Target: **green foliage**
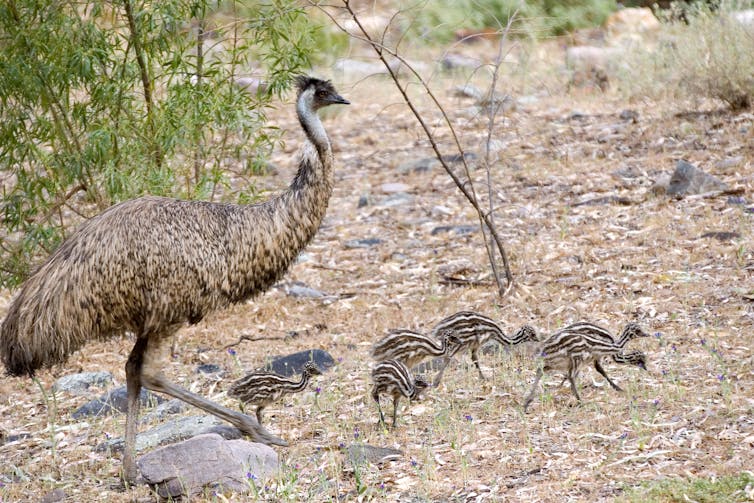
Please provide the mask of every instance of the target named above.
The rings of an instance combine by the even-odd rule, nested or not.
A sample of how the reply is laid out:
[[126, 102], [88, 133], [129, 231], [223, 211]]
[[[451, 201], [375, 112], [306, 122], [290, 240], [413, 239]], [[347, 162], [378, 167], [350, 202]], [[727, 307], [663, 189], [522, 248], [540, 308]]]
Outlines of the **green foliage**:
[[676, 3], [673, 8], [660, 16], [666, 27], [666, 35], [655, 51], [637, 50], [633, 56], [629, 71], [624, 84], [632, 93], [661, 95], [671, 91], [676, 98], [706, 99], [711, 98], [723, 101], [733, 110], [748, 109], [754, 104], [754, 33], [754, 28], [733, 18], [736, 11], [754, 8], [754, 3], [750, 0], [723, 1], [710, 3], [698, 2], [687, 4]]
[[[0, 285], [12, 285], [23, 279], [33, 263], [55, 248], [76, 222], [100, 212], [113, 203], [147, 193], [180, 197], [247, 201], [255, 198], [253, 186], [230, 188], [228, 172], [236, 178], [251, 174], [279, 135], [265, 124], [265, 109], [273, 96], [288, 88], [292, 74], [309, 65], [314, 30], [305, 13], [294, 0], [273, 0], [255, 4], [251, 11], [233, 1], [220, 6], [207, 0], [123, 1], [114, 3], [97, 0], [85, 4], [54, 1], [25, 0], [0, 4], [0, 162], [3, 230], [0, 240]], [[248, 93], [234, 82], [251, 70], [251, 57], [263, 60], [269, 73], [270, 85], [265, 93]]]
[[420, 2], [407, 9], [407, 14], [412, 17], [411, 31], [430, 42], [446, 42], [452, 39], [454, 33], [459, 30], [504, 29], [515, 12], [517, 21], [512, 24], [512, 33], [516, 35], [537, 38], [553, 35], [559, 35], [572, 30], [601, 24], [611, 12], [617, 8], [617, 2], [613, 0], [568, 0], [564, 1], [546, 0], [527, 1], [517, 0], [435, 0]]
[[690, 480], [677, 478], [667, 479], [645, 483], [627, 492], [625, 501], [646, 503], [663, 502], [678, 502], [695, 501], [701, 503], [725, 503], [743, 501], [749, 501], [753, 492], [754, 476], [749, 471], [738, 475], [720, 477], [715, 479], [699, 478]]

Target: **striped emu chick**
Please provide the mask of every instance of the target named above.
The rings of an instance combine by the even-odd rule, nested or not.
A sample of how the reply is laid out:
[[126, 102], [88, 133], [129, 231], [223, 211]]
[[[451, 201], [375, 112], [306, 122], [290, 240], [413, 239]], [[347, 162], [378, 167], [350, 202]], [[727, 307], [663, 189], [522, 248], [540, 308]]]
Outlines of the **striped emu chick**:
[[395, 428], [397, 420], [397, 412], [399, 401], [402, 396], [412, 400], [417, 399], [422, 392], [429, 386], [429, 383], [420, 377], [414, 378], [405, 364], [397, 360], [389, 360], [377, 363], [372, 372], [373, 387], [372, 392], [372, 397], [377, 404], [380, 416], [380, 423], [385, 424], [384, 416], [380, 404], [379, 398], [381, 394], [390, 394], [393, 398], [393, 412], [392, 427]]
[[307, 387], [312, 376], [323, 374], [313, 361], [308, 361], [305, 366], [300, 380], [295, 381], [271, 372], [258, 371], [250, 373], [233, 383], [227, 391], [227, 395], [244, 403], [257, 406], [256, 417], [261, 426], [262, 420], [262, 411], [270, 404], [278, 400], [284, 395], [300, 392]]
[[[507, 336], [497, 322], [482, 314], [470, 311], [461, 311], [445, 318], [434, 327], [432, 333], [437, 337], [443, 337], [447, 334], [453, 335], [458, 341], [459, 346], [452, 354], [467, 348], [471, 351], [471, 357], [479, 373], [481, 380], [486, 379], [479, 364], [478, 349], [491, 340], [503, 346], [511, 346], [526, 342], [539, 342], [534, 327], [527, 325], [522, 326], [511, 336]], [[446, 356], [441, 368], [433, 382], [436, 387], [441, 380], [445, 369], [451, 358]]]
[[460, 341], [454, 335], [449, 333], [443, 334], [439, 342], [435, 338], [411, 330], [401, 329], [394, 329], [384, 338], [377, 342], [372, 348], [372, 356], [376, 361], [397, 360], [405, 364], [409, 369], [414, 367], [426, 359], [432, 357], [438, 357], [443, 356], [452, 357], [460, 347]]
[[607, 375], [600, 363], [602, 357], [611, 356], [617, 363], [634, 363], [638, 365], [641, 360], [641, 352], [622, 354], [622, 351], [628, 341], [638, 337], [645, 337], [649, 336], [635, 323], [627, 323], [617, 341], [613, 337], [608, 330], [593, 324], [584, 322], [580, 322], [560, 329], [541, 344], [539, 354], [541, 359], [532, 388], [524, 400], [524, 411], [526, 411], [534, 397], [539, 382], [544, 371], [557, 370], [565, 371], [573, 393], [577, 400], [581, 400], [577, 390], [576, 379], [580, 367], [584, 364], [593, 363], [596, 370], [607, 379], [608, 383], [616, 390], [622, 391]]

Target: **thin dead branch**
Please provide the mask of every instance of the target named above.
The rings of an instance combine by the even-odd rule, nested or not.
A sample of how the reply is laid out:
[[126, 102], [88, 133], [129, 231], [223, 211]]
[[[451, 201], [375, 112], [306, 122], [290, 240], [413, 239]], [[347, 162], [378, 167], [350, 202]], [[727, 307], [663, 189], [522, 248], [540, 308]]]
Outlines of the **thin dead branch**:
[[[483, 234], [486, 227], [502, 259], [506, 278], [505, 284], [502, 280], [495, 265], [491, 264], [500, 297], [504, 297], [510, 292], [513, 286], [513, 278], [503, 241], [488, 213], [482, 210], [471, 179], [470, 170], [464, 151], [453, 125], [444, 108], [432, 91], [427, 83], [410, 63], [395, 50], [371, 38], [348, 0], [343, 0], [344, 7], [347, 11], [363, 36], [352, 34], [336, 19], [326, 9], [310, 0], [311, 5], [320, 9], [342, 31], [355, 39], [363, 41], [373, 48], [382, 63], [401, 94], [404, 100], [424, 131], [438, 160], [443, 168], [476, 211]], [[466, 176], [466, 181], [461, 180], [446, 162], [434, 135], [416, 106], [407, 93], [407, 85], [402, 85], [398, 77], [397, 72], [387, 59], [386, 54], [394, 58], [414, 76], [437, 108], [450, 132], [457, 149], [461, 153], [460, 157]], [[489, 254], [491, 262], [494, 262], [494, 254]]]

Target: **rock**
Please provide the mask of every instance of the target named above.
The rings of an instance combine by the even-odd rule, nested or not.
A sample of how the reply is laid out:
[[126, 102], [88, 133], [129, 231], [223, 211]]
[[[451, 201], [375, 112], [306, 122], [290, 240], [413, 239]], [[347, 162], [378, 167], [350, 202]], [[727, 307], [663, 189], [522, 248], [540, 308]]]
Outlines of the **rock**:
[[[71, 414], [74, 419], [81, 419], [86, 417], [95, 416], [108, 415], [118, 412], [125, 413], [127, 410], [127, 394], [126, 387], [122, 386], [109, 391], [104, 395], [83, 405]], [[140, 395], [140, 402], [142, 406], [151, 407], [159, 404], [165, 401], [165, 399], [142, 388]]]
[[286, 376], [290, 377], [301, 373], [305, 364], [312, 360], [323, 372], [334, 366], [335, 362], [331, 355], [326, 351], [319, 349], [311, 349], [278, 358], [273, 360], [266, 365], [267, 369], [280, 375]]
[[627, 45], [639, 42], [644, 42], [653, 38], [661, 29], [661, 24], [649, 7], [639, 7], [637, 8], [626, 8], [620, 9], [610, 14], [605, 22], [606, 36], [609, 43]]
[[154, 422], [163, 421], [167, 416], [177, 414], [186, 410], [187, 406], [182, 400], [176, 399], [172, 399], [158, 405], [153, 409], [141, 417], [140, 422], [143, 424]]
[[625, 197], [618, 196], [612, 195], [608, 195], [610, 196], [605, 196], [593, 198], [571, 204], [571, 207], [587, 206], [604, 205], [611, 204], [628, 205], [633, 204], [633, 201]]
[[52, 387], [53, 391], [58, 392], [80, 393], [86, 391], [92, 386], [103, 387], [112, 383], [113, 379], [113, 374], [104, 370], [99, 372], [85, 372], [67, 375], [56, 380]]
[[[430, 171], [430, 170], [440, 166], [440, 161], [435, 157], [429, 157], [411, 161], [400, 164], [396, 169], [401, 174], [412, 172], [418, 173]], [[478, 156], [472, 152], [465, 152], [462, 154], [455, 154], [445, 155], [441, 157], [445, 163], [450, 164], [460, 163], [465, 159], [467, 163], [476, 160]]]
[[208, 489], [212, 491], [246, 493], [250, 490], [254, 479], [263, 479], [274, 475], [278, 468], [278, 455], [273, 449], [263, 444], [250, 442], [245, 440], [227, 440], [216, 434], [207, 434], [195, 437], [185, 441], [158, 449], [137, 459], [137, 464], [142, 476], [143, 482], [153, 487], [161, 498], [190, 497]]
[[347, 76], [362, 75], [360, 76], [375, 74], [384, 74], [388, 71], [382, 63], [370, 63], [347, 58], [337, 60], [334, 65], [334, 70], [340, 72], [341, 72]]
[[738, 166], [742, 164], [744, 159], [743, 156], [736, 156], [734, 157], [730, 157], [719, 161], [714, 164], [716, 169], [725, 170], [733, 168]]
[[294, 280], [293, 282], [281, 284], [282, 288], [287, 295], [297, 298], [321, 298], [326, 297], [326, 294], [313, 288], [309, 287], [302, 283]]
[[744, 26], [744, 27], [754, 31], [754, 9], [744, 9], [746, 10], [735, 11], [731, 13], [731, 17], [737, 22]]
[[[167, 444], [181, 441], [201, 435], [211, 433], [216, 434], [226, 439], [238, 439], [243, 437], [242, 433], [236, 428], [216, 417], [211, 415], [203, 416], [189, 416], [181, 417], [137, 434], [134, 448], [139, 452]], [[95, 451], [100, 452], [106, 451], [119, 452], [123, 450], [124, 442], [123, 438], [114, 438], [95, 446]]]
[[386, 197], [377, 202], [376, 206], [380, 207], [387, 208], [398, 206], [411, 203], [414, 201], [414, 197], [408, 194], [404, 193], [396, 193]]
[[451, 233], [457, 236], [472, 234], [477, 231], [478, 227], [471, 225], [459, 225], [457, 226], [440, 226], [436, 227], [431, 231], [431, 235], [437, 235], [443, 233]]
[[661, 173], [650, 188], [651, 192], [658, 195], [667, 193], [670, 183], [671, 175], [668, 173]]
[[404, 183], [395, 182], [393, 183], [386, 183], [382, 184], [380, 188], [382, 192], [386, 194], [403, 193], [410, 191], [411, 187]]
[[360, 196], [357, 204], [357, 208], [362, 208], [367, 206], [370, 204], [370, 200], [368, 195], [363, 195], [361, 196]]
[[737, 196], [729, 196], [726, 202], [727, 202], [728, 205], [745, 205], [747, 204], [747, 200], [743, 197]]
[[452, 90], [453, 95], [459, 97], [467, 97], [472, 98], [475, 100], [480, 100], [483, 96], [483, 92], [477, 87], [470, 84], [466, 84], [465, 85], [455, 86]]
[[456, 53], [447, 53], [442, 59], [440, 63], [443, 69], [449, 71], [461, 69], [476, 70], [484, 64], [480, 59]]
[[222, 368], [216, 364], [202, 364], [197, 366], [196, 372], [202, 374], [213, 374], [222, 372]]
[[713, 231], [702, 234], [701, 238], [712, 238], [716, 239], [720, 241], [730, 241], [735, 239], [739, 239], [741, 236], [738, 232], [720, 231]]
[[66, 500], [67, 496], [64, 490], [60, 488], [58, 488], [47, 493], [40, 499], [40, 503], [57, 503], [62, 502]]
[[671, 177], [667, 191], [668, 195], [682, 196], [707, 193], [707, 192], [727, 190], [728, 186], [717, 178], [704, 172], [693, 165], [683, 160], [679, 160], [676, 165], [676, 169]]
[[633, 123], [637, 123], [639, 115], [635, 110], [625, 109], [620, 112], [619, 116], [620, 120], [629, 121]]
[[379, 465], [386, 462], [399, 459], [404, 453], [400, 450], [392, 448], [377, 447], [366, 444], [352, 444], [347, 449], [348, 458], [352, 466], [357, 467], [367, 462]]
[[349, 240], [343, 243], [346, 249], [370, 248], [383, 243], [384, 241], [378, 238], [366, 238], [362, 239]]

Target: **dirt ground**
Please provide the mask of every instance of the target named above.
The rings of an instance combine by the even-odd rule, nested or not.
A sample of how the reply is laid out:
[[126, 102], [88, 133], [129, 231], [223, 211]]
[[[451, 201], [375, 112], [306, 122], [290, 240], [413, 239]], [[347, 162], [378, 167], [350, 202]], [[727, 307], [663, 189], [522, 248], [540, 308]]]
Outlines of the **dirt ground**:
[[[516, 286], [502, 299], [493, 283], [476, 215], [441, 167], [405, 172], [400, 166], [433, 155], [427, 139], [388, 78], [331, 76], [351, 105], [324, 114], [337, 157], [335, 192], [319, 234], [286, 277], [327, 294], [323, 299], [295, 298], [279, 288], [180, 331], [176, 357], [165, 364], [168, 376], [195, 391], [235, 407], [223, 393], [229, 382], [270, 357], [312, 348], [327, 349], [339, 363], [306, 392], [287, 398], [266, 411], [269, 428], [289, 440], [290, 447], [276, 449], [283, 464], [279, 478], [261, 482], [255, 497], [270, 501], [606, 501], [621, 497], [627, 489], [643, 482], [673, 477], [706, 477], [740, 473], [754, 466], [754, 280], [754, 141], [754, 114], [722, 112], [716, 103], [685, 104], [625, 97], [614, 89], [567, 89], [567, 75], [558, 63], [524, 80], [518, 75], [502, 80], [498, 89], [518, 98], [518, 107], [495, 119], [490, 177], [497, 225], [509, 256]], [[470, 308], [494, 317], [509, 331], [527, 322], [544, 335], [572, 321], [590, 320], [618, 332], [627, 321], [638, 321], [653, 336], [628, 344], [648, 354], [649, 371], [610, 364], [607, 370], [626, 392], [617, 393], [591, 368], [580, 373], [582, 403], [578, 404], [557, 372], [545, 377], [545, 392], [524, 415], [520, 404], [533, 380], [536, 365], [529, 348], [483, 355], [481, 364], [488, 379], [482, 383], [466, 354], [447, 370], [442, 385], [409, 406], [404, 402], [395, 431], [377, 428], [377, 409], [369, 397], [370, 345], [393, 327], [427, 330], [444, 316]], [[0, 445], [0, 501], [36, 501], [57, 487], [72, 501], [152, 501], [148, 488], [116, 489], [121, 460], [93, 450], [106, 437], [123, 435], [124, 415], [77, 423], [69, 414], [90, 397], [59, 395], [55, 409], [47, 406], [36, 382], [8, 377], [0, 380], [0, 432], [27, 437]], [[479, 193], [487, 194], [484, 144], [489, 124], [468, 98], [455, 96], [453, 88], [468, 81], [465, 75], [435, 73], [430, 84], [443, 103], [466, 151], [476, 153], [471, 176]], [[672, 198], [649, 190], [660, 173], [670, 172], [682, 158], [740, 190], [738, 196]], [[47, 391], [56, 378], [77, 371], [111, 370], [119, 384], [125, 382], [124, 365], [133, 340], [125, 337], [86, 346], [62, 367], [39, 373], [39, 382]], [[258, 179], [259, 187], [282, 190], [294, 174], [293, 157], [302, 140], [289, 102], [273, 113], [271, 121], [287, 131], [286, 146], [271, 158], [278, 172]], [[349, 464], [343, 447], [360, 442], [403, 450], [403, 456], [380, 466]], [[456, 154], [438, 113], [415, 86], [409, 88], [429, 126], [437, 134], [444, 153]], [[224, 348], [243, 336], [282, 336], [294, 330], [298, 336], [282, 341], [239, 343], [235, 357]], [[229, 372], [221, 382], [194, 373], [198, 363], [216, 363]], [[385, 203], [397, 183], [404, 184], [409, 201], [393, 206]], [[246, 501], [250, 496], [209, 494], [191, 501]], [[350, 247], [349, 241], [370, 238], [381, 240], [368, 247]], [[443, 226], [477, 226], [472, 232], [442, 231]], [[636, 120], [620, 118], [624, 109], [636, 112]], [[13, 293], [5, 291], [0, 306], [4, 311]], [[494, 56], [493, 45], [473, 49]], [[540, 52], [563, 50], [556, 43]]]

